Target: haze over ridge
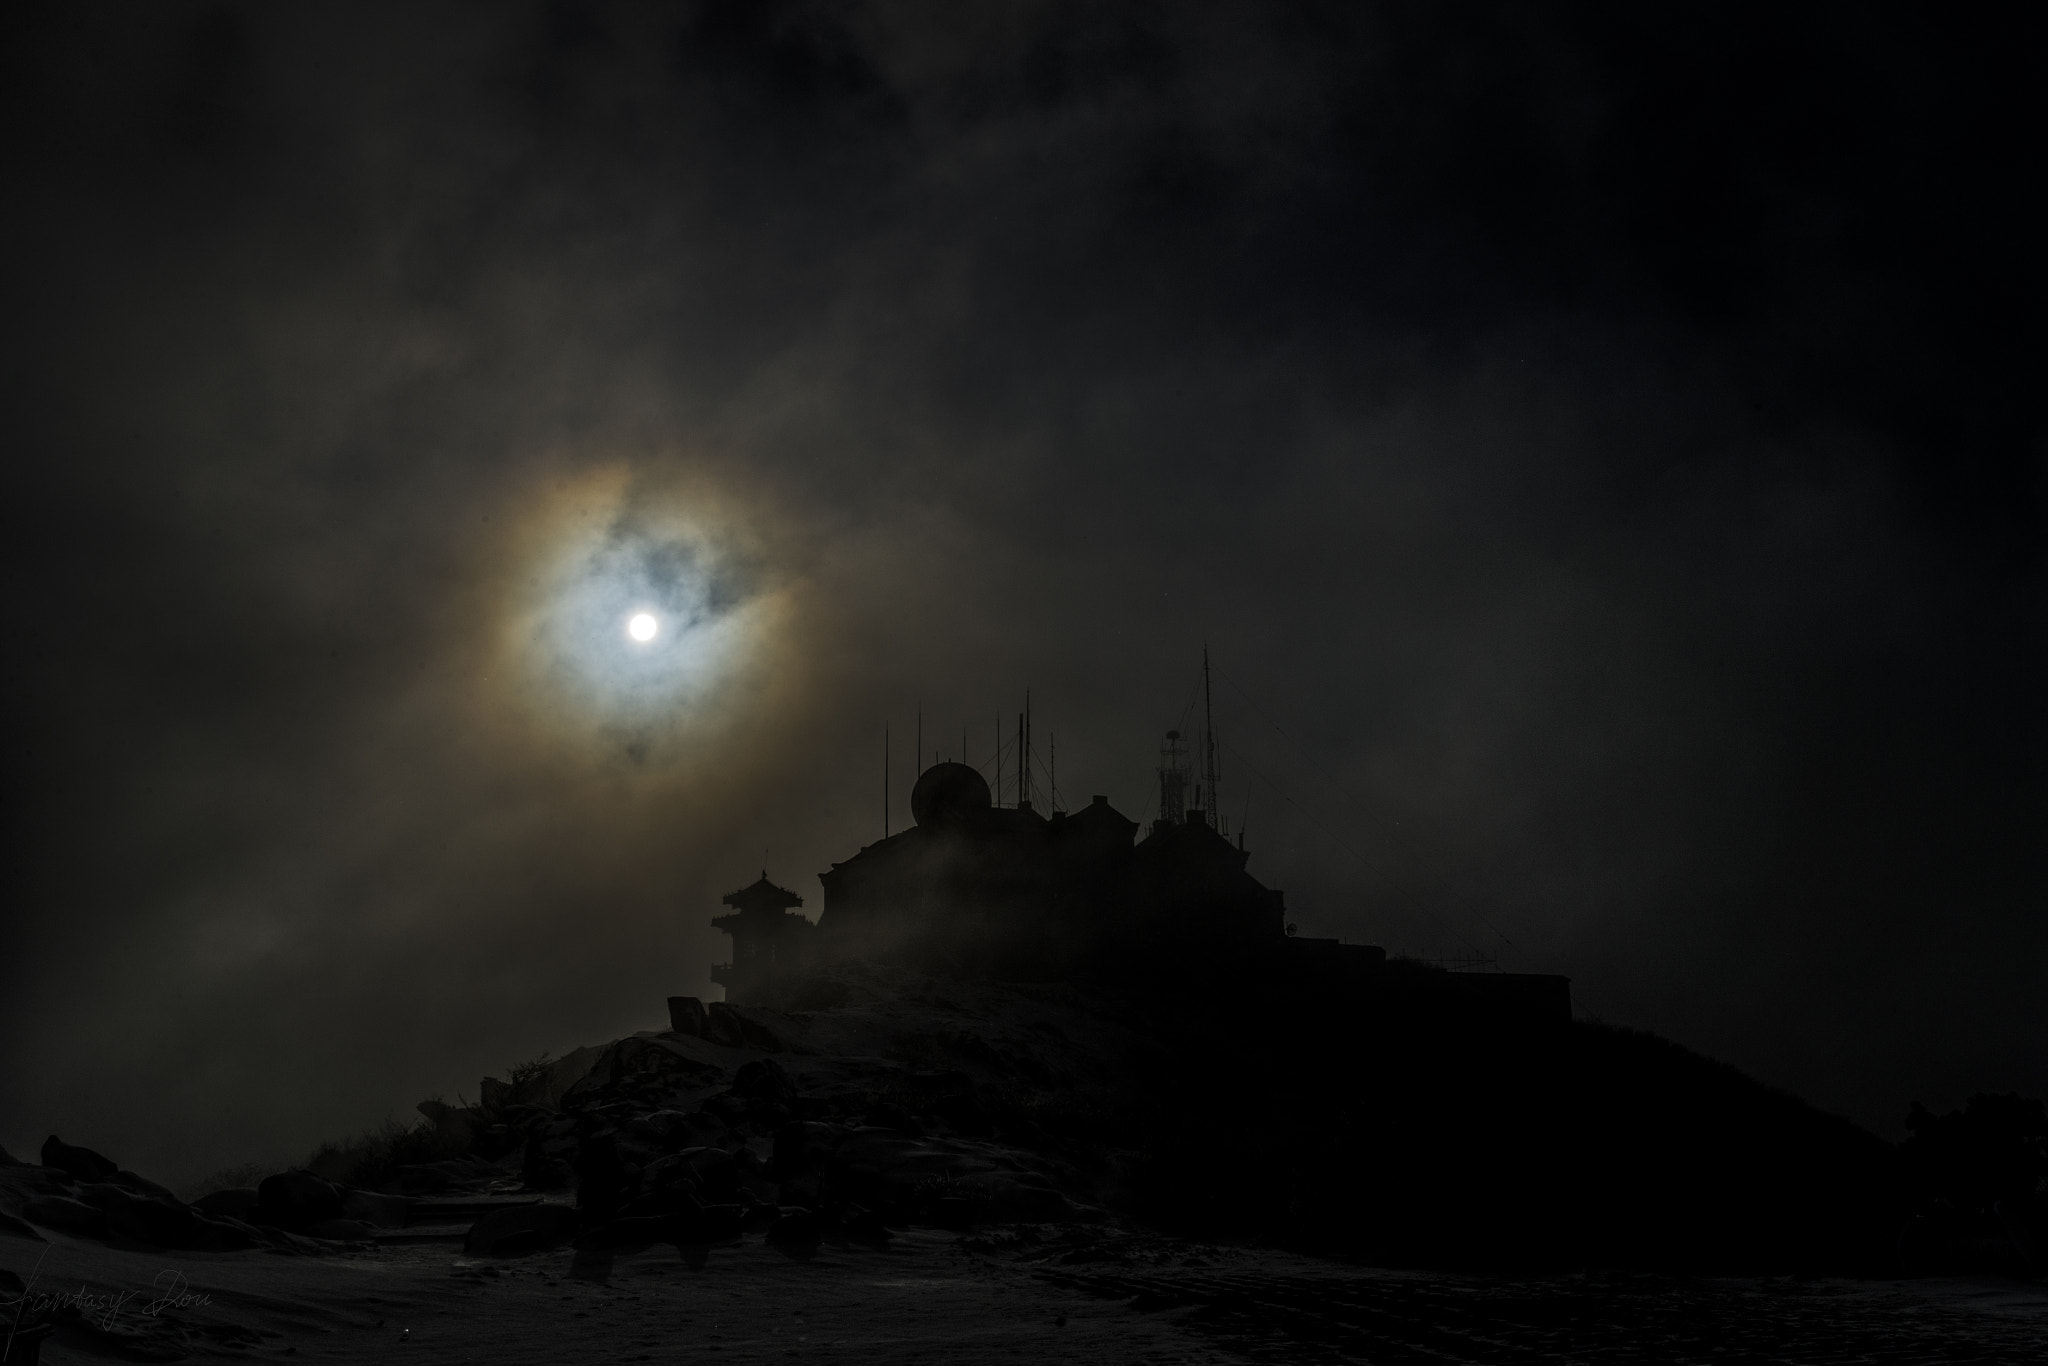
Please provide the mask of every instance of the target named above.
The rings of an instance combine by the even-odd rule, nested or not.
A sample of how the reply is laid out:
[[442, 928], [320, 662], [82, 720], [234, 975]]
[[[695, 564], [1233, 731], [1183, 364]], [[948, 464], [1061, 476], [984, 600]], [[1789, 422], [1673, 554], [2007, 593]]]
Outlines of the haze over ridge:
[[[1252, 864], [1307, 932], [1451, 952], [1444, 921], [1517, 967], [1570, 974], [1583, 1009], [1662, 1032], [1892, 1135], [1911, 1097], [1941, 1107], [1976, 1089], [2048, 1091], [2043, 1035], [2039, 214], [2024, 200], [2036, 30], [1934, 29], [1840, 5], [1784, 11], [1265, 6], [919, 8], [707, 5], [398, 7], [328, 16], [231, 5], [26, 10], [10, 45], [9, 414], [10, 751], [25, 808], [7, 894], [3, 1142], [18, 1154], [53, 1129], [163, 1178], [306, 1147], [521, 1057], [659, 1024], [663, 995], [706, 991], [718, 896], [768, 870], [809, 899], [817, 872], [879, 834], [882, 723], [896, 741], [895, 823], [908, 821], [910, 735], [981, 762], [1029, 685], [1068, 795], [1102, 792], [1143, 820], [1157, 735], [1180, 718], [1206, 641], [1220, 663], [1227, 806], [1247, 800]], [[568, 686], [543, 623], [601, 543], [674, 572], [731, 636], [673, 692]]]

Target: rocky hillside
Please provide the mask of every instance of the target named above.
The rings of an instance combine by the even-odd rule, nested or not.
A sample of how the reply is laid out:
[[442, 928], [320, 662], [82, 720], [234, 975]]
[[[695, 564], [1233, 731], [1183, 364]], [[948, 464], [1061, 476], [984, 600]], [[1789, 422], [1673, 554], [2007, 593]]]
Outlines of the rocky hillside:
[[303, 1170], [185, 1204], [91, 1154], [58, 1145], [41, 1166], [0, 1168], [0, 1206], [32, 1237], [35, 1226], [167, 1246], [309, 1248], [430, 1237], [464, 1238], [472, 1252], [510, 1254], [572, 1241], [590, 1253], [661, 1242], [699, 1251], [752, 1232], [799, 1254], [826, 1239], [883, 1239], [906, 1227], [1119, 1220], [1200, 1236], [1266, 1240], [1328, 1255], [1410, 1265], [1597, 1265], [1755, 1271], [1894, 1269], [1905, 1208], [1894, 1147], [1729, 1069], [1650, 1036], [1583, 1023], [1511, 1031], [1457, 1019], [1352, 1015], [1338, 1009], [1203, 995], [1140, 999], [1085, 989], [949, 980], [854, 964], [815, 978], [781, 1011], [677, 1001], [671, 1025], [483, 1081], [477, 1106], [421, 1105], [428, 1122], [378, 1142], [327, 1149]]

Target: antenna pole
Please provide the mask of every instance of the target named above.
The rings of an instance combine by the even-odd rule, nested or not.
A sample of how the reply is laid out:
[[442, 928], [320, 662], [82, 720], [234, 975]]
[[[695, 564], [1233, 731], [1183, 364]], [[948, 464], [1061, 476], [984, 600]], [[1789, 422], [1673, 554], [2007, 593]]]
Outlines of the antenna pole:
[[1017, 723], [1017, 742], [1020, 753], [1018, 765], [1017, 793], [1018, 799], [1018, 806], [1021, 810], [1028, 802], [1025, 787], [1025, 775], [1028, 765], [1026, 754], [1026, 714], [1020, 711]]
[[1049, 760], [1049, 779], [1051, 787], [1051, 792], [1049, 804], [1052, 811], [1057, 813], [1058, 807], [1056, 767], [1056, 734], [1049, 732], [1048, 748]]
[[999, 708], [996, 715], [995, 743], [995, 802], [999, 807], [1002, 790], [1001, 746], [1002, 731]]
[[883, 784], [884, 838], [888, 838], [889, 828], [889, 727], [885, 721], [885, 734]]
[[1203, 780], [1208, 792], [1209, 807], [1215, 815], [1218, 834], [1222, 833], [1222, 810], [1219, 787], [1220, 776], [1213, 722], [1213, 709], [1211, 697], [1209, 652], [1205, 643], [1203, 663], [1203, 684], [1205, 715]]
[[913, 763], [921, 762], [922, 749], [921, 728], [921, 704], [917, 709], [916, 736], [916, 745], [913, 752]]

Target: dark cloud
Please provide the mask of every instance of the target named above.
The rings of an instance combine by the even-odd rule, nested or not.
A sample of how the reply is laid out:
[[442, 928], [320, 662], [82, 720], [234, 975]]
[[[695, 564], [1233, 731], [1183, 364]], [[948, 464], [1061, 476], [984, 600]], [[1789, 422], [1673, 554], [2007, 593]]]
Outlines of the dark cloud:
[[[981, 759], [1028, 685], [1058, 746], [1060, 785], [1148, 816], [1156, 734], [1185, 715], [1205, 639], [1215, 649], [1229, 801], [1303, 928], [1573, 974], [1582, 1006], [1661, 1030], [1889, 1130], [1911, 1100], [2048, 1085], [2039, 994], [2043, 726], [2039, 214], [2032, 202], [2038, 23], [1842, 5], [724, 5], [394, 6], [329, 14], [250, 6], [16, 7], [7, 52], [8, 747], [22, 818], [7, 903], [6, 1143], [56, 1129], [152, 1171], [291, 1152], [519, 1057], [655, 1022], [662, 995], [704, 988], [716, 897], [769, 866], [794, 887], [880, 831], [881, 722], [893, 725], [900, 825], [921, 705], [925, 748]], [[644, 597], [706, 655], [631, 654], [611, 617]]]

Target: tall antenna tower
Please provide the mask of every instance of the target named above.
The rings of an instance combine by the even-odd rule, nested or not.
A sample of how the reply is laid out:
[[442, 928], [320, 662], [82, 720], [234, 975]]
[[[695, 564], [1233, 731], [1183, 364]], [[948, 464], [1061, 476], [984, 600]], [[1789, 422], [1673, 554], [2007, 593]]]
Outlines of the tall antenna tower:
[[1185, 749], [1179, 730], [1168, 730], [1161, 745], [1159, 769], [1160, 795], [1158, 826], [1176, 825], [1185, 821], [1188, 780]]
[[1020, 716], [1019, 749], [1019, 809], [1032, 809], [1032, 796], [1035, 789], [1035, 775], [1033, 771], [1033, 748], [1031, 694], [1027, 687], [1024, 699], [1024, 708]]
[[1198, 800], [1198, 805], [1205, 805], [1212, 818], [1212, 823], [1219, 833], [1223, 833], [1223, 810], [1220, 798], [1220, 772], [1211, 698], [1209, 654], [1205, 643], [1203, 669], [1204, 715], [1202, 785], [1207, 797]]

